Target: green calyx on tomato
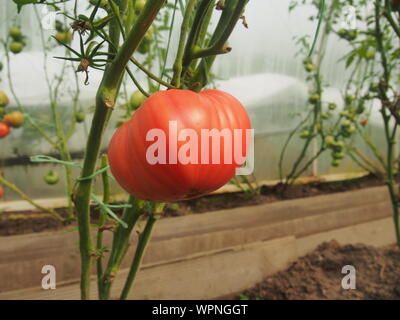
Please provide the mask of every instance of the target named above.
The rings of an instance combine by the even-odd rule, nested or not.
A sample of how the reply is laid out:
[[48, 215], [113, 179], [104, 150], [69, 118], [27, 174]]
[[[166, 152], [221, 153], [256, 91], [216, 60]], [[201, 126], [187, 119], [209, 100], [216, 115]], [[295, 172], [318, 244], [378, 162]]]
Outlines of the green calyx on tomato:
[[4, 122], [0, 122], [0, 139], [3, 138], [4, 138], [10, 134], [11, 130], [9, 126], [5, 123]]
[[6, 93], [5, 92], [0, 90], [0, 107], [6, 107], [9, 103], [9, 99]]
[[59, 175], [58, 173], [51, 170], [44, 176], [44, 180], [47, 184], [52, 185], [57, 184], [59, 180]]
[[3, 119], [4, 122], [11, 127], [16, 128], [20, 127], [22, 125], [23, 121], [23, 115], [21, 112], [17, 111], [13, 111], [5, 115]]

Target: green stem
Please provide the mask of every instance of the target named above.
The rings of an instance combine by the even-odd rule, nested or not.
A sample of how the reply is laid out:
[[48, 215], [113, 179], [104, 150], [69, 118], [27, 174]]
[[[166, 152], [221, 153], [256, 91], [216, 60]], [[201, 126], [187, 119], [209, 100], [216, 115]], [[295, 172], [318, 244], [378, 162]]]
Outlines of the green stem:
[[181, 79], [183, 67], [183, 60], [185, 49], [185, 45], [187, 37], [189, 30], [191, 17], [193, 13], [195, 5], [197, 4], [198, 0], [189, 0], [186, 8], [185, 13], [181, 27], [178, 49], [175, 62], [173, 66], [173, 70], [174, 72], [173, 77], [171, 82], [174, 86], [179, 88], [181, 85]]
[[152, 214], [149, 217], [144, 230], [139, 236], [138, 244], [133, 260], [132, 264], [129, 271], [128, 276], [121, 294], [120, 299], [125, 301], [133, 284], [137, 273], [140, 268], [147, 246], [151, 237], [151, 234], [155, 223], [159, 218], [161, 216], [156, 216]]
[[[390, 117], [386, 112], [385, 101], [381, 101], [381, 112], [384, 123], [385, 135], [387, 143], [387, 162], [386, 166], [387, 180], [386, 182], [388, 187], [393, 209], [393, 217], [397, 242], [397, 244], [400, 248], [400, 233], [399, 200], [396, 194], [394, 185], [395, 185], [393, 166], [393, 155], [395, 143], [394, 140], [396, 132], [397, 123], [394, 124], [394, 128], [391, 135], [390, 126]], [[381, 14], [380, 8], [381, 4], [381, 0], [375, 0], [375, 33], [377, 45], [377, 48], [380, 54], [383, 71], [383, 76], [384, 86], [380, 86], [380, 99], [386, 97], [386, 89], [390, 82], [390, 73], [386, 55], [383, 43], [383, 36], [380, 22]]]
[[0, 174], [0, 184], [4, 185], [5, 186], [9, 189], [13, 191], [21, 197], [21, 198], [29, 203], [36, 208], [43, 212], [47, 213], [56, 219], [62, 222], [64, 222], [65, 221], [63, 217], [61, 216], [55, 211], [51, 209], [46, 208], [40, 205], [33, 200], [20, 189], [15, 185], [7, 180]]
[[[86, 150], [81, 177], [89, 176], [93, 174], [100, 149], [103, 134], [108, 120], [117, 97], [119, 88], [124, 71], [129, 60], [166, 0], [148, 0], [145, 7], [128, 34], [126, 40], [118, 51], [111, 64], [108, 65], [105, 71], [96, 96], [96, 107], [87, 143]], [[84, 180], [79, 183], [74, 199], [77, 213], [80, 239], [81, 267], [81, 295], [82, 299], [89, 299], [90, 285], [90, 270], [92, 250], [93, 246], [90, 233], [90, 216], [89, 207], [92, 188], [92, 180]], [[113, 43], [119, 43], [114, 27], [110, 32], [110, 37]]]
[[113, 280], [116, 274], [119, 270], [120, 266], [129, 246], [129, 238], [132, 231], [143, 212], [143, 201], [142, 201], [130, 195], [128, 202], [130, 207], [125, 209], [121, 219], [125, 221], [128, 227], [124, 228], [120, 225], [118, 225], [114, 233], [112, 248], [106, 269], [102, 277], [102, 289], [99, 298], [104, 300], [109, 299], [110, 292]]
[[201, 52], [204, 57], [203, 57], [191, 81], [192, 83], [191, 87], [198, 91], [206, 85], [208, 81], [208, 74], [211, 67], [214, 62], [216, 57], [214, 54], [218, 54], [225, 51], [224, 47], [236, 24], [242, 15], [248, 0], [230, 0], [225, 2], [225, 6], [210, 42], [210, 47]]
[[[97, 260], [97, 269], [98, 287], [99, 297], [102, 290], [103, 262], [103, 237], [104, 227], [106, 222], [107, 214], [104, 210], [100, 209], [99, 216], [98, 228], [96, 246], [97, 252], [100, 254]], [[103, 192], [103, 203], [108, 205], [110, 198], [110, 186], [107, 171], [102, 172]], [[101, 169], [108, 166], [108, 160], [106, 155], [103, 155], [101, 161]]]

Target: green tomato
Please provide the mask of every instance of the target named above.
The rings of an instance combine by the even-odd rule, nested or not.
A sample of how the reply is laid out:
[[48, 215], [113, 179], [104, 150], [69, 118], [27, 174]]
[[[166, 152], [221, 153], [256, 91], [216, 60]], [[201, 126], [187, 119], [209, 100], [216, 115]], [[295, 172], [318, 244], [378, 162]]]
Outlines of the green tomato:
[[308, 101], [312, 104], [316, 104], [320, 99], [320, 95], [316, 93], [314, 94], [309, 95]]
[[324, 120], [331, 118], [332, 114], [331, 114], [327, 112], [322, 112], [321, 115], [322, 119], [326, 119]]
[[308, 57], [304, 59], [303, 62], [304, 65], [311, 64], [312, 64], [312, 59]]
[[4, 107], [0, 107], [0, 117], [4, 115], [5, 113], [5, 108]]
[[59, 175], [58, 173], [53, 171], [49, 171], [44, 177], [44, 181], [49, 185], [53, 185], [58, 183], [59, 179]]
[[23, 36], [21, 31], [19, 27], [13, 27], [9, 29], [9, 36], [15, 41], [19, 41], [21, 40]]
[[23, 49], [24, 48], [24, 44], [21, 42], [14, 41], [9, 44], [9, 49], [12, 53], [16, 54], [20, 53]]
[[344, 146], [344, 142], [342, 141], [336, 141], [333, 147], [334, 150], [338, 152], [341, 152], [343, 150]]
[[309, 130], [306, 129], [304, 130], [300, 133], [300, 138], [305, 139], [309, 137], [310, 137], [311, 134]]
[[0, 107], [6, 107], [9, 103], [9, 99], [6, 93], [5, 92], [0, 90]]
[[313, 71], [317, 68], [316, 67], [314, 64], [309, 63], [304, 66], [306, 71], [308, 72], [312, 72]]
[[348, 34], [348, 31], [345, 29], [339, 29], [337, 33], [339, 37], [344, 38], [346, 38]]
[[343, 152], [332, 152], [332, 155], [333, 159], [343, 159], [345, 155]]
[[333, 159], [331, 162], [331, 166], [336, 167], [338, 167], [339, 166], [341, 162], [340, 159]]
[[136, 14], [139, 15], [142, 11], [144, 8], [146, 4], [146, 0], [136, 0], [135, 4], [135, 8], [134, 9]]
[[335, 138], [332, 136], [326, 136], [325, 138], [325, 142], [328, 146], [329, 147], [335, 146], [336, 142]]
[[3, 69], [3, 64], [0, 60], [0, 71], [4, 70]]
[[349, 128], [352, 124], [350, 120], [344, 120], [341, 125], [343, 128]]
[[330, 110], [335, 110], [337, 107], [338, 106], [334, 103], [329, 103], [328, 108]]
[[72, 33], [68, 31], [65, 31], [61, 32], [57, 32], [55, 36], [54, 36], [56, 40], [57, 40], [62, 43], [67, 44], [69, 44], [72, 40]]
[[133, 110], [135, 110], [139, 108], [143, 103], [146, 99], [146, 97], [143, 93], [138, 90], [136, 90], [131, 96], [130, 101], [130, 105]]
[[83, 112], [76, 112], [75, 115], [75, 119], [77, 123], [82, 123], [85, 119], [85, 113]]
[[375, 51], [367, 51], [366, 56], [365, 55], [366, 59], [371, 60], [375, 58]]
[[354, 96], [350, 95], [347, 95], [345, 98], [346, 105], [347, 104], [351, 104], [354, 100], [355, 99]]

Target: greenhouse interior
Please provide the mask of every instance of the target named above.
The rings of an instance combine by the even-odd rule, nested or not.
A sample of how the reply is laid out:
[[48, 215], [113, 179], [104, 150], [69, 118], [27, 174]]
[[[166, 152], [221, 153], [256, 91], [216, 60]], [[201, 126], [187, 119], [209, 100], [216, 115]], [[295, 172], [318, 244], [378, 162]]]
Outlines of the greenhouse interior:
[[[260, 306], [255, 300], [400, 300], [400, 0], [63, 0], [59, 1], [7, 0], [0, 2], [0, 300], [134, 300], [141, 309], [143, 300], [155, 301], [146, 307], [147, 317], [169, 315], [174, 318], [225, 315], [250, 317]], [[164, 300], [176, 300], [180, 310], [162, 306]], [[205, 308], [190, 305], [189, 301], [208, 301]]]

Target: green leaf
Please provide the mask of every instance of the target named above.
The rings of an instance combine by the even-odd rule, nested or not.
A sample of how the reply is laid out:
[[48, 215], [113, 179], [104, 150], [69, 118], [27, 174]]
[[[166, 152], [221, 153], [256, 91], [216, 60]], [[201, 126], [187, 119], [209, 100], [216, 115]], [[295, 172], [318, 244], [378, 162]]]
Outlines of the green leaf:
[[40, 1], [36, 0], [13, 0], [13, 2], [17, 5], [18, 13], [19, 13], [24, 5], [37, 3]]

